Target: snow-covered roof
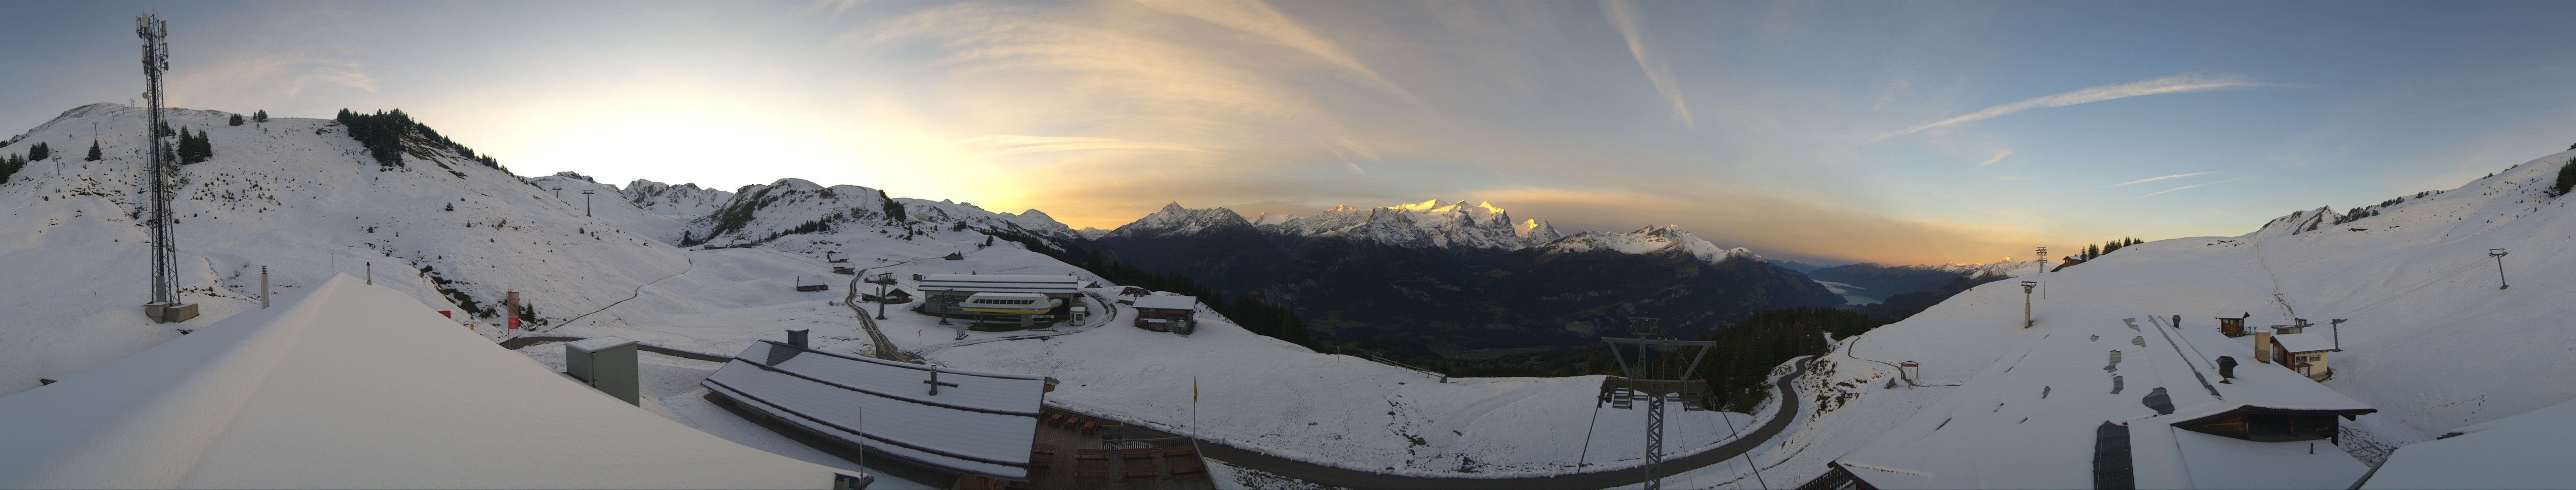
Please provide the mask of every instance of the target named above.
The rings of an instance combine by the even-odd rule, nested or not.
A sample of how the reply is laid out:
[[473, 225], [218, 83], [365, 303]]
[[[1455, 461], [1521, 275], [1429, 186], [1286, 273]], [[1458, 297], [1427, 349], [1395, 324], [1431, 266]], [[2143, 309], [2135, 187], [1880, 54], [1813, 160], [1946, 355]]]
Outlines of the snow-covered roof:
[[400, 292], [341, 275], [265, 309], [249, 310], [86, 373], [0, 399], [0, 487], [219, 487], [456, 488], [529, 487], [826, 488], [839, 470], [748, 448], [645, 411], [552, 372], [525, 356], [497, 347]]
[[2329, 333], [2321, 332], [2303, 332], [2301, 333], [2276, 335], [2271, 338], [2289, 353], [2296, 353], [2335, 350], [2334, 341]]
[[2576, 451], [2576, 400], [2454, 430], [2457, 435], [2405, 446], [2395, 451], [2361, 488], [2376, 489], [2437, 488], [2563, 488], [2576, 481], [2576, 465], [2566, 464], [2567, 454]]
[[1196, 297], [1186, 296], [1164, 295], [1151, 295], [1135, 299], [1133, 306], [1140, 309], [1171, 309], [1184, 310], [1195, 309], [1198, 304]]
[[[2247, 408], [2291, 411], [2354, 412], [2371, 409], [2278, 365], [2251, 363], [2252, 349], [2209, 328], [2172, 328], [2131, 318], [2042, 326], [2055, 331], [2040, 333], [1955, 390], [1871, 442], [1835, 460], [1837, 465], [1879, 488], [2084, 488], [2093, 486], [2097, 438], [2106, 422], [2127, 435], [2128, 444], [2110, 458], [2130, 458], [2138, 487], [2203, 488], [2265, 487], [2275, 480], [2351, 482], [2368, 469], [2338, 449], [2308, 454], [2306, 443], [2258, 443], [2186, 431], [2173, 424]], [[2234, 379], [2222, 379], [2214, 361], [2223, 355], [2239, 359]]]
[[701, 383], [714, 393], [733, 399], [740, 406], [765, 413], [818, 434], [864, 444], [867, 448], [933, 467], [1014, 480], [1025, 480], [1047, 377], [962, 370], [862, 358], [765, 341], [755, 343]]
[[924, 292], [952, 292], [965, 293], [988, 292], [1022, 292], [1065, 295], [1078, 294], [1079, 280], [1071, 276], [1055, 275], [981, 275], [959, 274], [936, 274], [925, 276], [918, 288]]
[[584, 352], [597, 352], [618, 347], [637, 344], [636, 341], [617, 336], [602, 336], [568, 343], [564, 345], [571, 349]]
[[2329, 441], [2259, 442], [2203, 433], [2157, 423], [2131, 423], [2129, 428], [2134, 488], [2212, 488], [2291, 489], [2346, 488], [2370, 469]]

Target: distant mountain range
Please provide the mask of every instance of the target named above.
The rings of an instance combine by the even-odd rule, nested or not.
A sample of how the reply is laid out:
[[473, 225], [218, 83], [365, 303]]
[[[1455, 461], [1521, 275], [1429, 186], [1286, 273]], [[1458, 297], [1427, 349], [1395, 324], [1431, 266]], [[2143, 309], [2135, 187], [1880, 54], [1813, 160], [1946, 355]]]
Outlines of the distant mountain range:
[[1265, 214], [1249, 219], [1227, 208], [1190, 209], [1174, 203], [1132, 223], [1098, 235], [1098, 242], [1120, 260], [1150, 270], [1179, 274], [1220, 289], [1259, 296], [1291, 306], [1318, 326], [1321, 339], [1371, 350], [1418, 357], [1480, 349], [1575, 346], [1605, 334], [1618, 335], [1647, 316], [1676, 335], [1708, 332], [1755, 312], [1788, 307], [1831, 307], [1845, 300], [1803, 274], [1771, 264], [1745, 249], [1721, 247], [1675, 227], [1648, 227], [1621, 233], [1587, 232], [1564, 236], [1545, 220], [1517, 220], [1493, 204], [1431, 201], [1380, 207], [1336, 206], [1311, 215]]

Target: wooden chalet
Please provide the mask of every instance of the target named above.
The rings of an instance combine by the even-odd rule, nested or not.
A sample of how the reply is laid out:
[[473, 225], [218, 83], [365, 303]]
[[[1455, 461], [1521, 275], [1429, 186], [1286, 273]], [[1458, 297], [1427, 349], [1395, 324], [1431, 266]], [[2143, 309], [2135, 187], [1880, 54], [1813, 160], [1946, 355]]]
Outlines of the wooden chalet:
[[1195, 313], [1200, 306], [1196, 297], [1169, 295], [1149, 295], [1134, 300], [1133, 305], [1137, 312], [1134, 323], [1136, 327], [1159, 332], [1175, 332], [1186, 335], [1195, 331]]

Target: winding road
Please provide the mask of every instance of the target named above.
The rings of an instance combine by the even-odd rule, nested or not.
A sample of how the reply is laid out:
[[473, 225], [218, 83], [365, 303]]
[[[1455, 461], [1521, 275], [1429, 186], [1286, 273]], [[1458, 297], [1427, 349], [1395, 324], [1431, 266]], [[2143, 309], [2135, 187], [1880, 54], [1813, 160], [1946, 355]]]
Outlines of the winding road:
[[[1540, 477], [1483, 478], [1406, 476], [1343, 468], [1274, 456], [1213, 441], [1199, 440], [1199, 447], [1207, 457], [1267, 473], [1327, 486], [1357, 489], [1378, 488], [1463, 489], [1530, 489], [1607, 488], [1641, 483], [1644, 476], [1639, 468], [1631, 467]], [[1781, 389], [1781, 402], [1772, 418], [1745, 436], [1711, 449], [1667, 460], [1662, 467], [1666, 477], [1726, 461], [1750, 451], [1783, 432], [1794, 420], [1802, 404], [1790, 381], [1806, 372], [1807, 363], [1802, 361], [1774, 384]]]

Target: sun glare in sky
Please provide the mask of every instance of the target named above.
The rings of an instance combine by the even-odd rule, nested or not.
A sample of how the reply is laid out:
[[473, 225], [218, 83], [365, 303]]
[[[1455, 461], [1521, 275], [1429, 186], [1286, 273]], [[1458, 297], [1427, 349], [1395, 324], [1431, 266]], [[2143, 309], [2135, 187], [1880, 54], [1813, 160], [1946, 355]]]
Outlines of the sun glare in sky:
[[[1423, 202], [1488, 202], [1570, 232], [1676, 224], [1719, 243], [1798, 260], [1943, 263], [2116, 238], [2238, 235], [2294, 210], [2354, 206], [2443, 187], [2564, 147], [2576, 120], [2576, 44], [2563, 41], [2576, 4], [1617, 2], [413, 3], [144, 4], [173, 23], [175, 106], [322, 118], [339, 109], [400, 109], [529, 176], [571, 170], [619, 185], [637, 178], [726, 189], [792, 178], [886, 189], [891, 195], [971, 202], [998, 212], [1038, 208], [1074, 226], [1115, 227], [1171, 202], [1256, 214]], [[0, 125], [25, 128], [81, 103], [132, 99], [129, 23], [137, 3], [0, 3], [0, 19], [49, 19], [0, 32], [0, 63], [15, 67], [0, 97]]]

